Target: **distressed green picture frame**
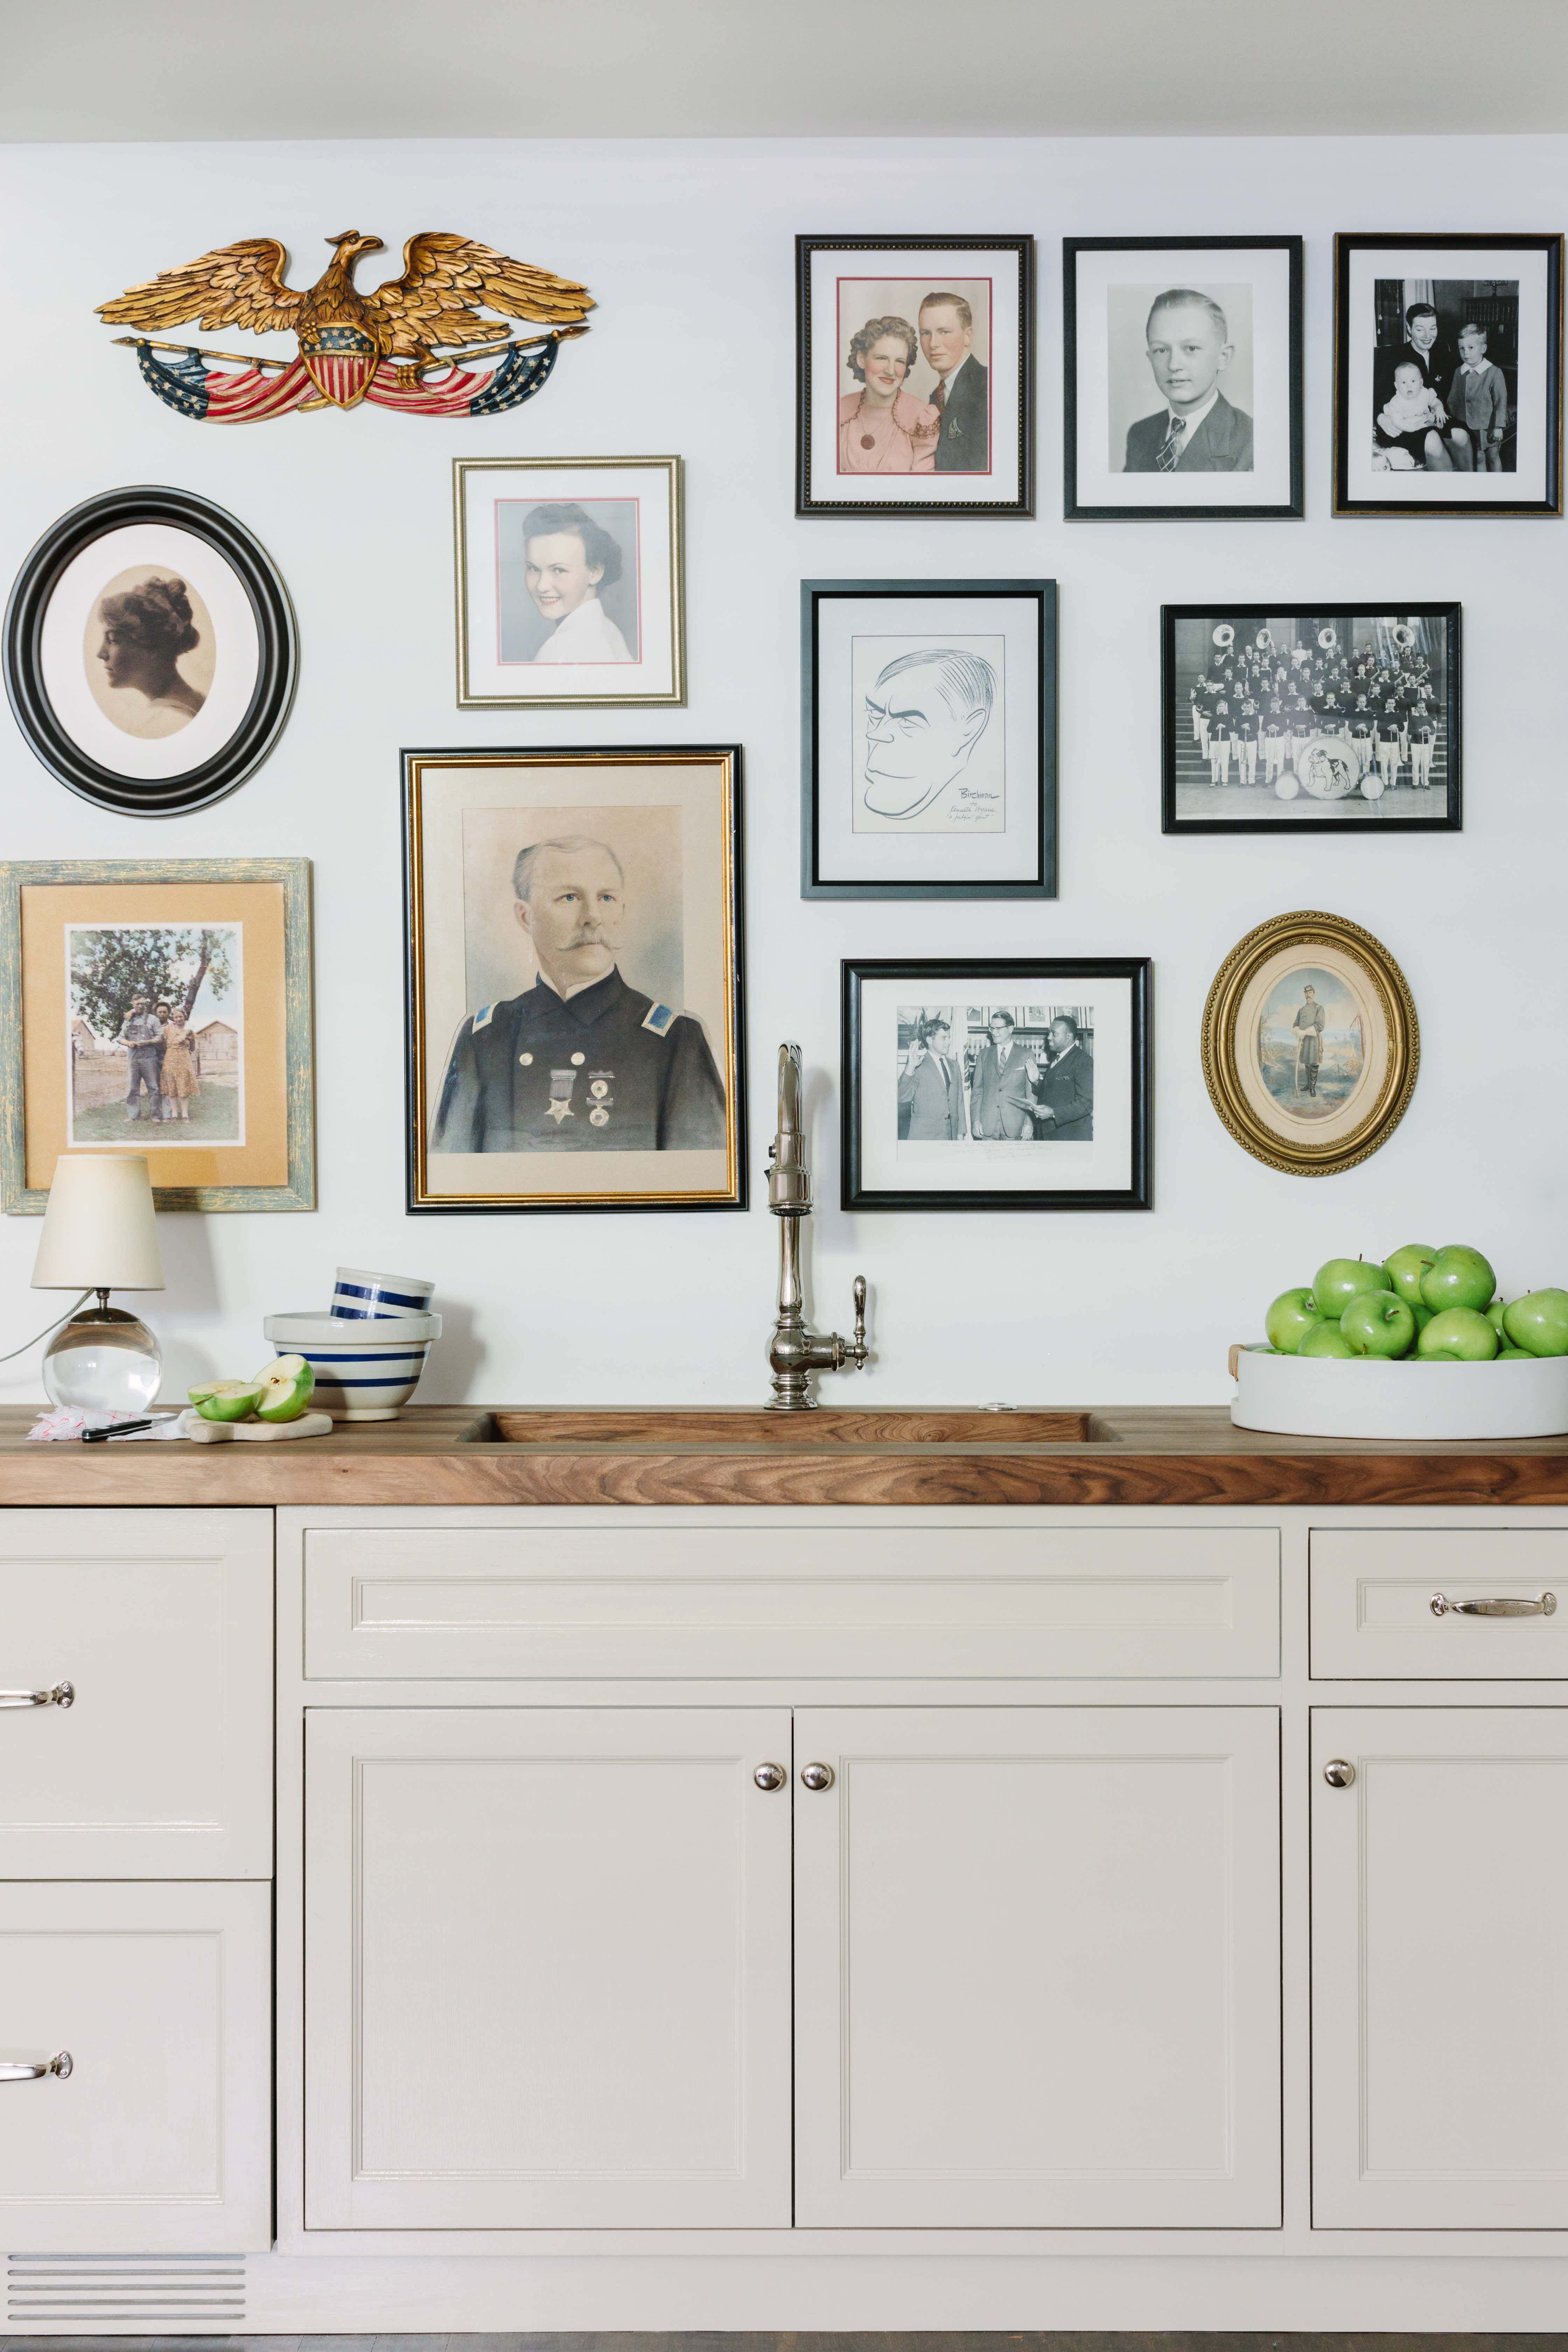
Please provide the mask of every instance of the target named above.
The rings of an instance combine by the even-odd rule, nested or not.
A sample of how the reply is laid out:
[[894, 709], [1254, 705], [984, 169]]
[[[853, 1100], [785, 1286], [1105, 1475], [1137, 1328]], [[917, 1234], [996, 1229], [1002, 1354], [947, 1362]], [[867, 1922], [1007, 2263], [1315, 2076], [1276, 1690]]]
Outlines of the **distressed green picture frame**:
[[29, 886], [145, 884], [277, 884], [283, 891], [288, 1181], [275, 1185], [154, 1186], [158, 1210], [248, 1213], [312, 1210], [316, 1207], [314, 1123], [310, 864], [306, 858], [153, 859], [0, 861], [0, 1213], [42, 1215], [48, 1199], [47, 1188], [27, 1188], [26, 1178], [21, 894]]

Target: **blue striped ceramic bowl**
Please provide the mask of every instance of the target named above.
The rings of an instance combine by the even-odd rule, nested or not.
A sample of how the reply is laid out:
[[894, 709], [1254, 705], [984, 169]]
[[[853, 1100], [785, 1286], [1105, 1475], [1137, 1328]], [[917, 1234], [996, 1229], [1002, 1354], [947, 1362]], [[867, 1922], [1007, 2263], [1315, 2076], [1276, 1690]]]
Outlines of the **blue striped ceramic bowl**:
[[395, 1417], [414, 1394], [432, 1342], [441, 1334], [441, 1318], [434, 1313], [359, 1324], [320, 1313], [286, 1313], [265, 1318], [264, 1335], [278, 1351], [300, 1354], [310, 1364], [315, 1382], [311, 1403], [336, 1421], [369, 1421]]
[[434, 1286], [432, 1281], [349, 1267], [338, 1267], [331, 1314], [339, 1319], [403, 1318], [427, 1316]]

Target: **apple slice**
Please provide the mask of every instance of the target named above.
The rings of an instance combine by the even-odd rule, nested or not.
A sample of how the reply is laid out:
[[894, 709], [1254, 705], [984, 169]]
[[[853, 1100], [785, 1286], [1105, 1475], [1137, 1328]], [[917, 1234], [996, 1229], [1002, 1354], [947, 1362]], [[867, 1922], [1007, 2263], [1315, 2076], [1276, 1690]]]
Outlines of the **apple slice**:
[[254, 1385], [261, 1391], [257, 1408], [258, 1418], [268, 1423], [287, 1423], [300, 1417], [307, 1410], [313, 1392], [314, 1374], [308, 1361], [298, 1354], [279, 1357], [258, 1371]]
[[216, 1383], [206, 1382], [193, 1386], [187, 1390], [187, 1398], [190, 1404], [197, 1406], [214, 1394]]
[[198, 1403], [196, 1409], [201, 1417], [215, 1422], [237, 1422], [250, 1417], [262, 1393], [257, 1381], [227, 1381], [216, 1384]]

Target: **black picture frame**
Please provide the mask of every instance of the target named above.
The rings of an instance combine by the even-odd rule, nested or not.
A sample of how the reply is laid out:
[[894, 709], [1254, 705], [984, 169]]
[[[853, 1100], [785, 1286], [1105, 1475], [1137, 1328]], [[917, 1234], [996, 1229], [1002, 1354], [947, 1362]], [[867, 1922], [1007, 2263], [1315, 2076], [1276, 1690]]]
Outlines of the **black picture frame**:
[[[223, 798], [247, 779], [272, 751], [288, 718], [299, 668], [296, 623], [287, 589], [272, 561], [251, 532], [227, 511], [187, 490], [136, 486], [98, 494], [59, 518], [31, 550], [18, 574], [6, 606], [0, 651], [6, 692], [17, 725], [34, 754], [57, 781], [96, 806], [135, 816], [158, 817], [186, 814]], [[45, 686], [41, 656], [44, 625], [51, 599], [67, 568], [97, 539], [121, 528], [150, 524], [173, 526], [204, 541], [237, 576], [250, 605], [258, 633], [258, 666], [252, 695], [234, 731], [217, 752], [188, 771], [162, 780], [144, 781], [120, 774], [84, 753], [58, 716]]]
[[[847, 1211], [1026, 1211], [1037, 1213], [1150, 1210], [1152, 1206], [1152, 960], [1147, 957], [1084, 959], [1047, 953], [1033, 959], [846, 959], [841, 965], [841, 1206]], [[1127, 1188], [1045, 1192], [870, 1190], [864, 1181], [861, 1129], [862, 987], [868, 981], [946, 983], [990, 996], [995, 983], [1047, 978], [1066, 982], [1116, 980], [1130, 982], [1132, 1020], [1130, 1045], [1131, 1164]]]
[[[1094, 521], [1248, 520], [1302, 519], [1305, 513], [1303, 322], [1304, 240], [1300, 236], [1218, 236], [1067, 237], [1063, 242], [1064, 423], [1064, 520]], [[1170, 250], [1285, 252], [1289, 268], [1289, 491], [1284, 503], [1215, 504], [1102, 505], [1080, 500], [1078, 492], [1078, 257], [1085, 252], [1158, 252]]]
[[[946, 900], [1055, 898], [1058, 894], [1058, 595], [1055, 580], [897, 581], [813, 580], [801, 583], [801, 893], [802, 898]], [[821, 876], [819, 777], [820, 707], [818, 646], [821, 611], [825, 604], [870, 599], [918, 601], [931, 598], [1033, 601], [1037, 608], [1036, 641], [1038, 688], [1036, 717], [1037, 741], [1036, 799], [1037, 856], [1034, 877], [959, 881], [826, 880]]]
[[[743, 752], [739, 743], [697, 745], [510, 747], [467, 745], [401, 750], [402, 905], [404, 933], [405, 1146], [405, 1206], [409, 1215], [719, 1214], [747, 1210], [750, 1181], [744, 937]], [[561, 763], [586, 768], [699, 763], [713, 769], [720, 782], [724, 849], [720, 900], [724, 920], [730, 1087], [726, 1113], [727, 1185], [698, 1198], [656, 1192], [605, 1195], [491, 1192], [460, 1196], [434, 1192], [428, 1181], [427, 1115], [435, 1089], [424, 1057], [425, 977], [422, 776], [424, 767], [449, 762], [477, 770]]]
[[[1034, 514], [1035, 425], [1033, 383], [1034, 370], [1036, 252], [1033, 236], [800, 235], [796, 236], [796, 518], [831, 517], [878, 520], [964, 518], [1027, 519]], [[811, 297], [813, 255], [823, 250], [868, 253], [932, 252], [993, 252], [1016, 256], [1018, 268], [1018, 310], [1016, 493], [1007, 499], [862, 500], [822, 497], [813, 484], [809, 430], [814, 331]], [[989, 366], [994, 370], [996, 354], [993, 345]]]
[[[1341, 233], [1335, 237], [1333, 508], [1334, 516], [1421, 517], [1561, 518], [1563, 511], [1563, 237], [1561, 233]], [[1349, 413], [1352, 342], [1350, 307], [1352, 256], [1362, 252], [1425, 249], [1433, 253], [1510, 250], [1545, 255], [1547, 268], [1545, 493], [1542, 499], [1382, 500], [1350, 495], [1349, 472], [1352, 427]]]
[[[1457, 602], [1379, 604], [1364, 597], [1352, 604], [1315, 603], [1311, 605], [1212, 604], [1161, 607], [1162, 832], [1167, 835], [1349, 833], [1397, 838], [1414, 833], [1462, 830], [1462, 606]], [[1381, 797], [1373, 812], [1355, 814], [1180, 817], [1177, 811], [1178, 760], [1184, 711], [1177, 708], [1176, 627], [1183, 621], [1215, 621], [1239, 626], [1281, 620], [1340, 623], [1379, 618], [1396, 610], [1401, 620], [1441, 620], [1446, 625], [1443, 740], [1447, 810], [1442, 816], [1381, 814]]]

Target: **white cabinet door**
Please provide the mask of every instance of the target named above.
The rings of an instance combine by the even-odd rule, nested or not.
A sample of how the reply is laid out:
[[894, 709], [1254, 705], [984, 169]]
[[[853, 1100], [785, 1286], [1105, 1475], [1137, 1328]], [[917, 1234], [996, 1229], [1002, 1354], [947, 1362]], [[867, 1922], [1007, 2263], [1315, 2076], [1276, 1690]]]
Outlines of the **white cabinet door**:
[[[805, 1710], [796, 1713], [797, 2221], [814, 2226], [1277, 2226], [1280, 2219], [1279, 1717], [1274, 1708], [1049, 1707]], [[800, 1777], [815, 1762], [833, 1769], [833, 1786], [815, 1794]]]
[[[1568, 1708], [1315, 1708], [1311, 1741], [1313, 2157], [1313, 2222], [1318, 2228], [1565, 2229], [1568, 2218]], [[1336, 1787], [1323, 1777], [1328, 1764], [1350, 1764], [1354, 1780]]]
[[272, 1870], [272, 1515], [268, 1510], [14, 1509], [0, 1513], [0, 1689], [17, 1699], [70, 1685], [71, 1703], [0, 1707], [0, 1878], [268, 1879]]
[[271, 2243], [270, 1888], [257, 1885], [117, 1884], [78, 1885], [0, 1885], [0, 2061], [25, 2065], [69, 2053], [69, 2074], [0, 2080], [0, 2241], [10, 2252], [153, 2253], [259, 2251]]
[[790, 2222], [790, 1793], [755, 1785], [757, 1766], [791, 1763], [786, 1709], [310, 1710], [307, 1716], [306, 1887], [307, 2221], [308, 2227], [784, 2226]]

